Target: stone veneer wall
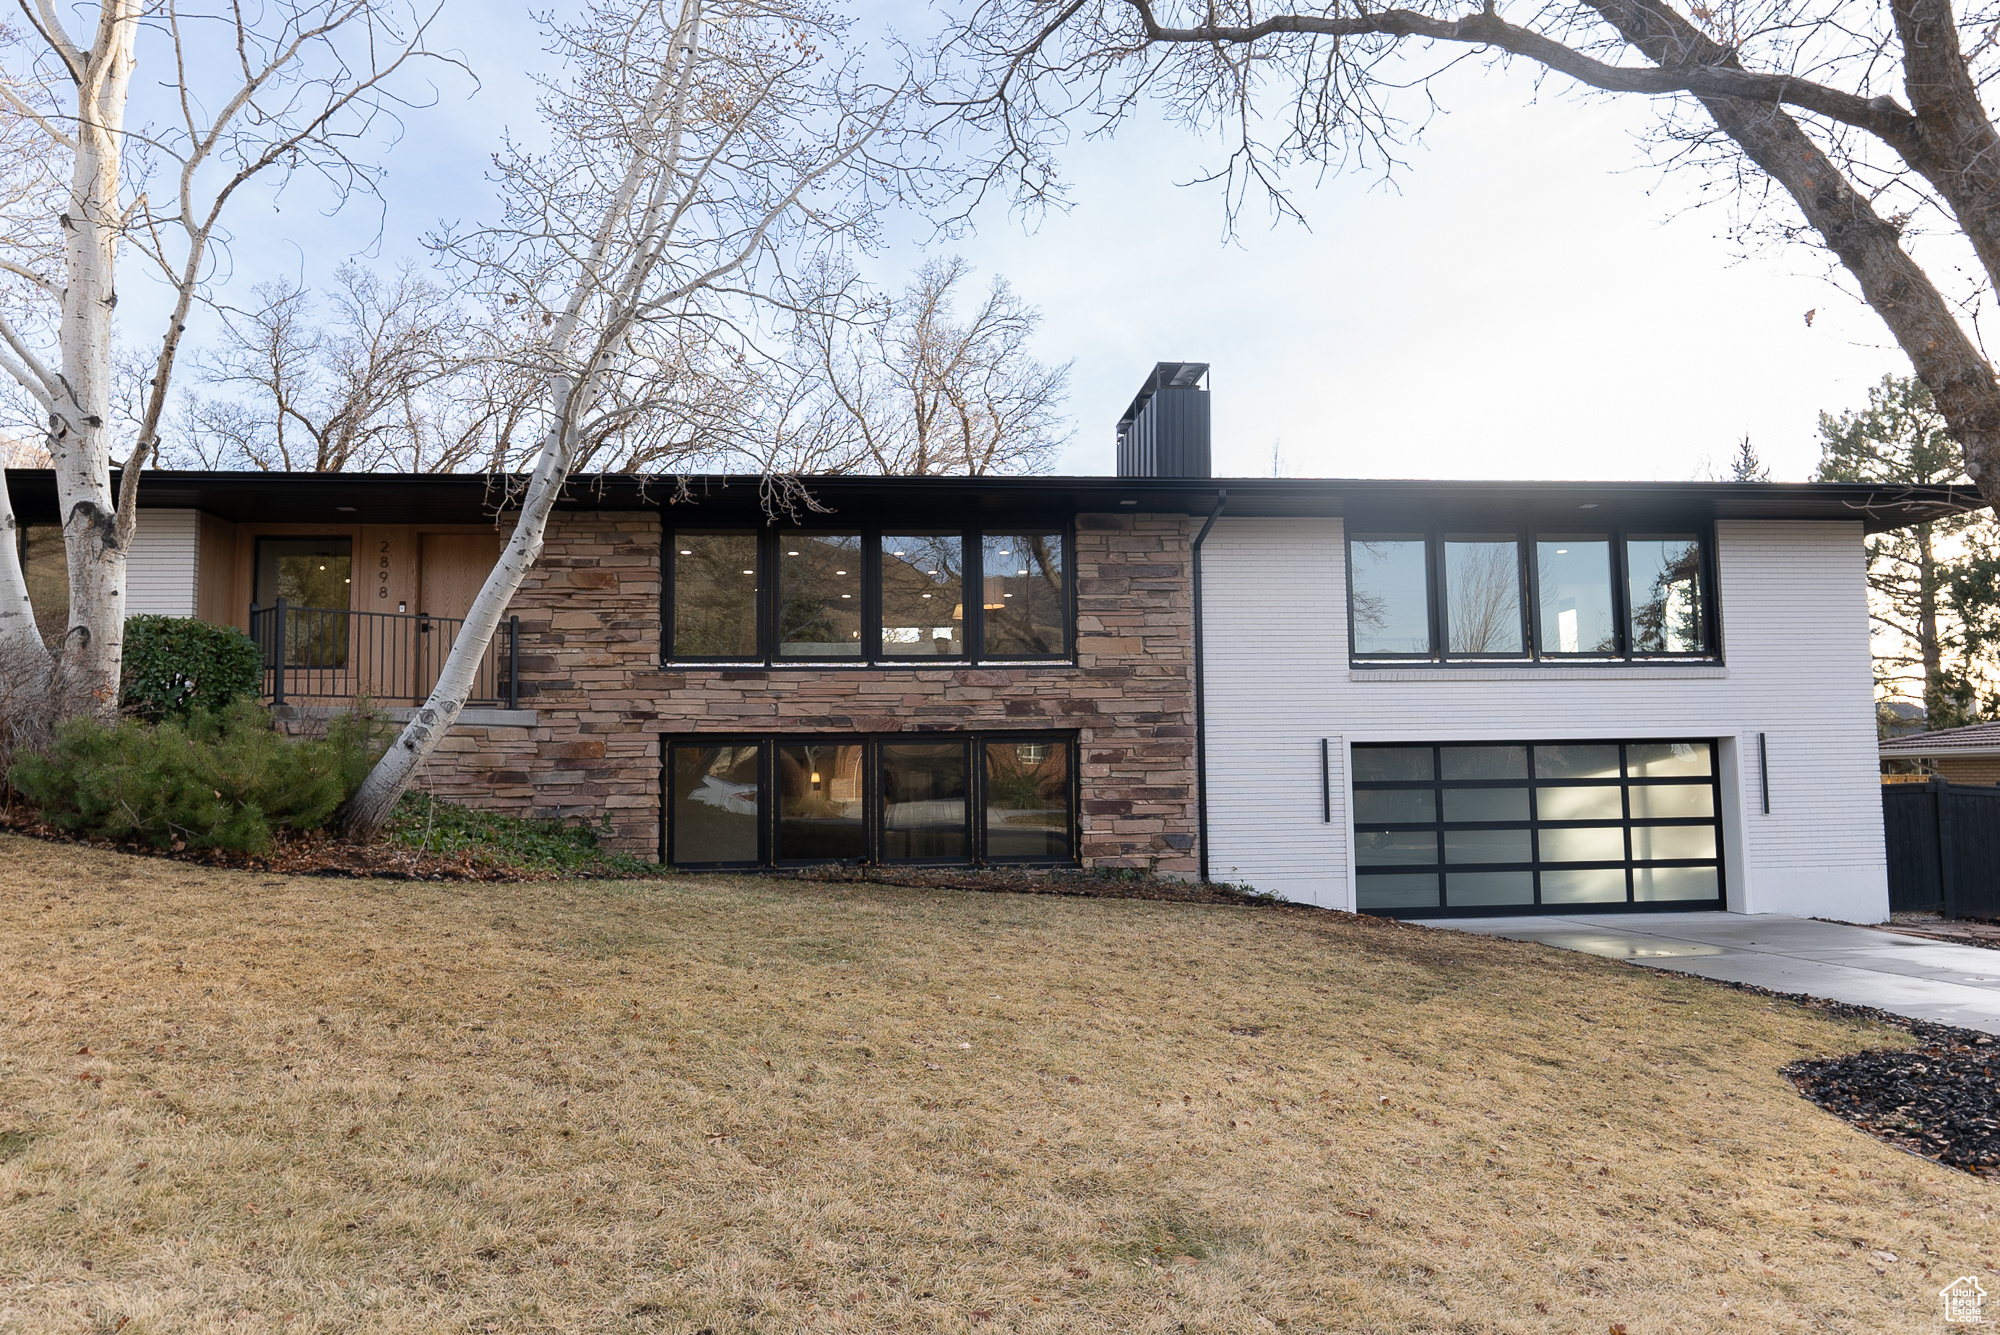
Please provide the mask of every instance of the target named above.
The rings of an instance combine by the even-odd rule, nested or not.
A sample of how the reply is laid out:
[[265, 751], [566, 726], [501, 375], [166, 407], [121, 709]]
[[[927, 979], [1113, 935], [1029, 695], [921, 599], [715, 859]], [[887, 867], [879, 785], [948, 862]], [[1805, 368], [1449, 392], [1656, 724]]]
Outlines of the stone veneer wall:
[[423, 783], [429, 791], [484, 808], [611, 820], [611, 845], [650, 857], [658, 850], [662, 734], [798, 731], [1075, 730], [1079, 735], [1082, 855], [1086, 864], [1196, 874], [1191, 590], [1188, 567], [1189, 522], [1184, 516], [1084, 515], [1077, 521], [1078, 666], [956, 669], [660, 669], [660, 521], [656, 513], [561, 511], [552, 518], [543, 557], [511, 609], [522, 617], [522, 706], [537, 711], [536, 727], [462, 727], [445, 739]]

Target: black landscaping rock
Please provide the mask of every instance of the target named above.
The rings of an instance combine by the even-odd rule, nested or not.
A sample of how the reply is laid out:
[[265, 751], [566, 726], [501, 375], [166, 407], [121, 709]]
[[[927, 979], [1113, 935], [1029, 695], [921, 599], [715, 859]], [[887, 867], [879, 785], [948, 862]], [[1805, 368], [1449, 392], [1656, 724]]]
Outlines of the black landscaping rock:
[[1916, 1048], [1866, 1051], [1834, 1059], [1798, 1062], [1782, 1069], [1808, 1099], [1881, 1140], [1937, 1162], [1983, 1176], [2000, 1177], [2000, 1044], [1991, 1035], [1949, 1030], [1956, 1037], [1937, 1039]]

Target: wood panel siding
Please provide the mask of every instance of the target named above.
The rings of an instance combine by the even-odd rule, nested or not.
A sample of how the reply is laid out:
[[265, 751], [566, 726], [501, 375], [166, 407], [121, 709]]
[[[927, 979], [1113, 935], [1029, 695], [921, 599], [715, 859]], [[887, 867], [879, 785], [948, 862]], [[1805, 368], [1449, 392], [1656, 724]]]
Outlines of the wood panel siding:
[[[216, 587], [225, 590], [227, 613], [217, 619], [247, 631], [249, 608], [254, 594], [256, 539], [283, 536], [345, 536], [352, 542], [352, 580], [349, 610], [360, 612], [413, 613], [429, 610], [433, 615], [458, 615], [420, 606], [427, 581], [457, 590], [469, 586], [475, 593], [489, 571], [503, 539], [490, 525], [249, 524], [233, 524], [233, 549], [227, 569], [204, 576], [204, 597], [213, 598]], [[428, 538], [466, 539], [437, 546], [428, 577], [423, 573]]]

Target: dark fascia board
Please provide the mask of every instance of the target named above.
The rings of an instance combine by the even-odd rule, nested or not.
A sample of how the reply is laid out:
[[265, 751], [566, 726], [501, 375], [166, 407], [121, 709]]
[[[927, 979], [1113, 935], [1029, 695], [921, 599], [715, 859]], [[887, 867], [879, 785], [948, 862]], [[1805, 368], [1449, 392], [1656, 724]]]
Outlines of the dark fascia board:
[[[1229, 518], [1341, 517], [1372, 529], [1450, 526], [1590, 529], [1613, 523], [1668, 526], [1720, 520], [1857, 519], [1872, 533], [1986, 506], [1974, 488], [1772, 483], [1499, 481], [1393, 479], [1024, 477], [841, 477], [802, 478], [815, 507], [795, 506], [789, 522], [833, 525], [921, 514], [927, 522], [973, 522], [1092, 513], [1164, 513], [1206, 515], [1226, 487]], [[453, 524], [495, 521], [503, 490], [484, 474], [336, 474], [149, 470], [139, 493], [142, 508], [194, 508], [234, 522]], [[662, 510], [674, 521], [693, 524], [762, 522], [764, 491], [757, 476], [645, 477], [599, 473], [571, 480], [562, 505], [568, 509]], [[58, 512], [52, 471], [10, 468], [6, 476], [17, 515], [23, 523], [54, 523]]]

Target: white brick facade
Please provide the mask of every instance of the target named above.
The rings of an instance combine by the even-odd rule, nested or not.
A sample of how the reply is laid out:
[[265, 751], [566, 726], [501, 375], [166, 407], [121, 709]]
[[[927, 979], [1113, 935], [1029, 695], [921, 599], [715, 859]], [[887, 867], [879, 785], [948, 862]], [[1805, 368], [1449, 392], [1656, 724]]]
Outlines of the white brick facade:
[[[1729, 909], [1881, 922], [1888, 910], [1866, 605], [1862, 523], [1858, 521], [1723, 521], [1716, 526], [1723, 665], [1577, 667], [1350, 669], [1348, 658], [1343, 530], [1339, 520], [1224, 520], [1218, 521], [1202, 552], [1210, 874], [1327, 907], [1353, 908], [1345, 749], [1357, 742], [1719, 738]], [[1320, 744], [1329, 738], [1331, 819], [1323, 819]], [[1763, 813], [1758, 734], [1768, 743], [1770, 813]]]

